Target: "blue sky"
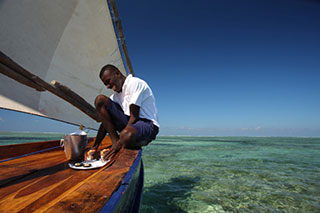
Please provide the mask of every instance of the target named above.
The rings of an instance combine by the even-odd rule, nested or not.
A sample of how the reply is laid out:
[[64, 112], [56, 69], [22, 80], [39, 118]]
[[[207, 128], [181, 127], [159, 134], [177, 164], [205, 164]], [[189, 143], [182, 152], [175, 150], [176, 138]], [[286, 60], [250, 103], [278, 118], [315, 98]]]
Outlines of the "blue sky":
[[[266, 136], [320, 136], [320, 1], [310, 0], [205, 0], [193, 1], [189, 0], [157, 1], [143, 0], [131, 1], [118, 1], [118, 7], [130, 56], [136, 76], [146, 80], [153, 90], [158, 106], [162, 135], [243, 135]], [[0, 111], [0, 129], [8, 128], [9, 124], [4, 125], [8, 112]]]

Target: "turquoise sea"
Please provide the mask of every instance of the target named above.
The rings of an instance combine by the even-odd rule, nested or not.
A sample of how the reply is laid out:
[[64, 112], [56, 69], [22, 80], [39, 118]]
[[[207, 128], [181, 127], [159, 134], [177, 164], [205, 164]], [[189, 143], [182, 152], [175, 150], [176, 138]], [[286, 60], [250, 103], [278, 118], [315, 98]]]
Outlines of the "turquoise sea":
[[142, 207], [142, 212], [320, 212], [320, 138], [247, 137], [159, 137], [143, 150], [143, 160], [145, 168], [145, 184]]
[[[145, 171], [145, 184], [141, 212], [320, 212], [320, 138], [296, 138], [274, 137], [169, 137], [161, 136], [143, 149], [143, 160]], [[0, 133], [0, 145], [8, 142], [16, 143], [60, 139], [64, 134], [26, 133]]]
[[0, 145], [15, 144], [27, 143], [44, 141], [55, 140], [59, 140], [63, 138], [64, 134], [62, 133], [42, 133], [22, 132], [0, 132]]

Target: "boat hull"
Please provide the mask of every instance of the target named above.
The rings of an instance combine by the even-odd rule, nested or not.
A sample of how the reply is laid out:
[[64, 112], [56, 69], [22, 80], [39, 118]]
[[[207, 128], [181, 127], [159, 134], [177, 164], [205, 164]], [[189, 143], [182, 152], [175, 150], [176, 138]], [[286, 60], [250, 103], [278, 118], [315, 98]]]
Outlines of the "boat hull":
[[[64, 152], [61, 147], [52, 147], [27, 154], [21, 149], [22, 155], [12, 156], [8, 158], [0, 160], [0, 212], [36, 211], [47, 212], [118, 212], [139, 212], [141, 197], [143, 189], [143, 165], [141, 157], [143, 150], [132, 150], [124, 149], [119, 153], [114, 161], [101, 168], [97, 169], [81, 171], [69, 168]], [[43, 147], [43, 142], [28, 145]], [[110, 146], [110, 138], [107, 143], [103, 142], [102, 147]], [[6, 146], [1, 146], [0, 150], [5, 150]], [[54, 145], [59, 141], [51, 142]], [[18, 150], [19, 145], [14, 147]], [[89, 142], [91, 146], [94, 141]], [[24, 149], [27, 144], [23, 144]]]
[[144, 182], [144, 171], [143, 162], [141, 157], [142, 151], [140, 150], [138, 155], [136, 159], [132, 165], [129, 171], [124, 178], [119, 188], [114, 193], [106, 204], [101, 210], [100, 212], [139, 212], [142, 197]]

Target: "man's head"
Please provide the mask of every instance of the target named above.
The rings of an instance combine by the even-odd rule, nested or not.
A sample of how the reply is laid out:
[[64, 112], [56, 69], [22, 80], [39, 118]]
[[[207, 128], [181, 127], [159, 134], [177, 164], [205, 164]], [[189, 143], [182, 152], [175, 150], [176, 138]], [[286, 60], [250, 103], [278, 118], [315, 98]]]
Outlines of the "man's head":
[[122, 87], [125, 80], [125, 76], [120, 72], [118, 68], [110, 64], [103, 66], [102, 68], [99, 75], [101, 80], [105, 84], [108, 89], [111, 89], [119, 93], [122, 91]]

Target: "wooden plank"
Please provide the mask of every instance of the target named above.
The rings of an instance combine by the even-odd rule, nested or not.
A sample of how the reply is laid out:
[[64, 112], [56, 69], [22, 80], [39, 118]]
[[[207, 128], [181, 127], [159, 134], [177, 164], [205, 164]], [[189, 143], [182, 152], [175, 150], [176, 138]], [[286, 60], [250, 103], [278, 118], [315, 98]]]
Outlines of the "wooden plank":
[[79, 184], [64, 197], [60, 197], [62, 199], [54, 201], [57, 202], [51, 206], [48, 210], [48, 212], [98, 212], [105, 204], [111, 196], [114, 190], [115, 190], [119, 187], [124, 176], [128, 172], [138, 153], [138, 150], [127, 150], [125, 149], [118, 158], [115, 164], [108, 168], [105, 168], [98, 172], [85, 182]]
[[[40, 153], [0, 163], [0, 212], [15, 212], [46, 211], [50, 212], [65, 211], [73, 211], [97, 212], [105, 204], [112, 194], [115, 189], [119, 186], [123, 178], [138, 154], [138, 150], [123, 150], [118, 154], [117, 161], [100, 169], [92, 170], [74, 170], [69, 168], [63, 151], [61, 149], [48, 152]], [[109, 137], [105, 137], [101, 144], [101, 148], [112, 145]], [[91, 139], [90, 145], [94, 143]]]
[[[46, 175], [51, 174], [60, 170], [64, 169], [65, 164], [66, 160], [63, 150], [54, 151], [32, 155], [21, 158], [0, 163], [0, 187], [4, 187], [12, 184], [25, 178], [26, 177], [30, 178], [32, 174], [42, 171], [41, 175]], [[0, 195], [1, 198], [1, 192]]]
[[[55, 147], [60, 146], [60, 142], [59, 140], [55, 140], [53, 141], [45, 141], [29, 143], [20, 144], [6, 145], [0, 146], [0, 151], [1, 155], [0, 156], [0, 160], [4, 160], [10, 158], [20, 156], [26, 154], [35, 152]], [[93, 145], [95, 138], [90, 137], [89, 139], [88, 137], [88, 147], [90, 147]], [[107, 138], [105, 138], [104, 145], [105, 146], [111, 145], [111, 140]]]
[[[95, 170], [89, 170], [81, 171], [68, 168], [63, 151], [56, 151], [45, 154], [45, 153], [25, 157], [25, 159], [17, 159], [10, 161], [4, 162], [0, 164], [0, 174], [4, 175], [5, 171], [3, 163], [8, 167], [14, 168], [16, 173], [24, 173], [32, 168], [36, 171], [22, 178], [0, 187], [0, 212], [28, 212], [36, 210], [41, 212], [44, 211], [52, 212], [63, 211], [74, 211], [97, 212], [107, 201], [113, 192], [119, 185], [122, 179], [128, 171], [139, 150], [128, 150], [124, 149], [119, 155], [116, 162], [110, 166]], [[9, 172], [12, 177], [14, 171]], [[25, 168], [21, 171], [19, 168]]]
[[[68, 176], [60, 174], [68, 169], [66, 163], [66, 159], [62, 150], [58, 151], [33, 155], [1, 163], [0, 166], [0, 181], [1, 185], [0, 196], [0, 212], [6, 211], [11, 212], [17, 212], [20, 208], [36, 199], [44, 193], [45, 193], [50, 189], [51, 185], [56, 185], [55, 182], [50, 181], [48, 178], [54, 181], [55, 179], [60, 181]], [[34, 193], [36, 186], [42, 187], [37, 193]]]
[[[56, 197], [73, 187], [74, 181], [80, 181], [84, 180], [96, 171], [91, 170], [84, 173], [86, 174], [81, 176], [81, 171], [80, 173], [67, 167], [67, 163], [64, 156], [64, 152], [60, 151], [61, 155], [62, 163], [55, 161], [54, 165], [46, 168], [40, 169], [35, 172], [16, 181], [12, 183], [8, 184], [0, 190], [1, 199], [0, 204], [0, 212], [7, 211], [12, 212], [16, 212], [22, 210], [27, 206], [38, 200], [42, 201], [43, 205], [50, 201], [50, 199], [56, 199]], [[75, 179], [74, 176], [78, 176]], [[39, 164], [43, 162], [38, 162]]]
[[0, 146], [0, 151], [1, 155], [0, 156], [0, 160], [1, 160], [18, 156], [34, 152], [47, 149], [49, 148], [56, 147], [60, 145], [60, 141], [55, 140], [55, 141], [38, 142], [22, 144], [18, 144], [10, 145]]
[[[57, 149], [49, 151], [29, 156], [30, 157], [25, 157], [12, 160], [0, 163], [0, 187], [8, 182], [12, 181], [16, 179], [20, 179], [25, 176], [27, 176], [41, 169], [53, 167], [66, 161], [64, 153], [62, 149]], [[34, 148], [39, 144], [45, 144], [45, 142], [40, 142], [38, 143], [32, 143], [26, 144], [12, 145], [13, 147], [22, 147], [28, 149], [26, 146], [29, 145]], [[101, 147], [107, 147], [111, 145], [111, 141], [109, 137], [105, 137], [101, 144]], [[88, 150], [94, 143], [95, 137], [89, 139]], [[6, 146], [2, 146], [1, 152], [6, 152], [6, 148], [11, 146], [10, 145]], [[21, 148], [19, 150], [21, 151]], [[58, 142], [60, 141], [55, 141]]]

